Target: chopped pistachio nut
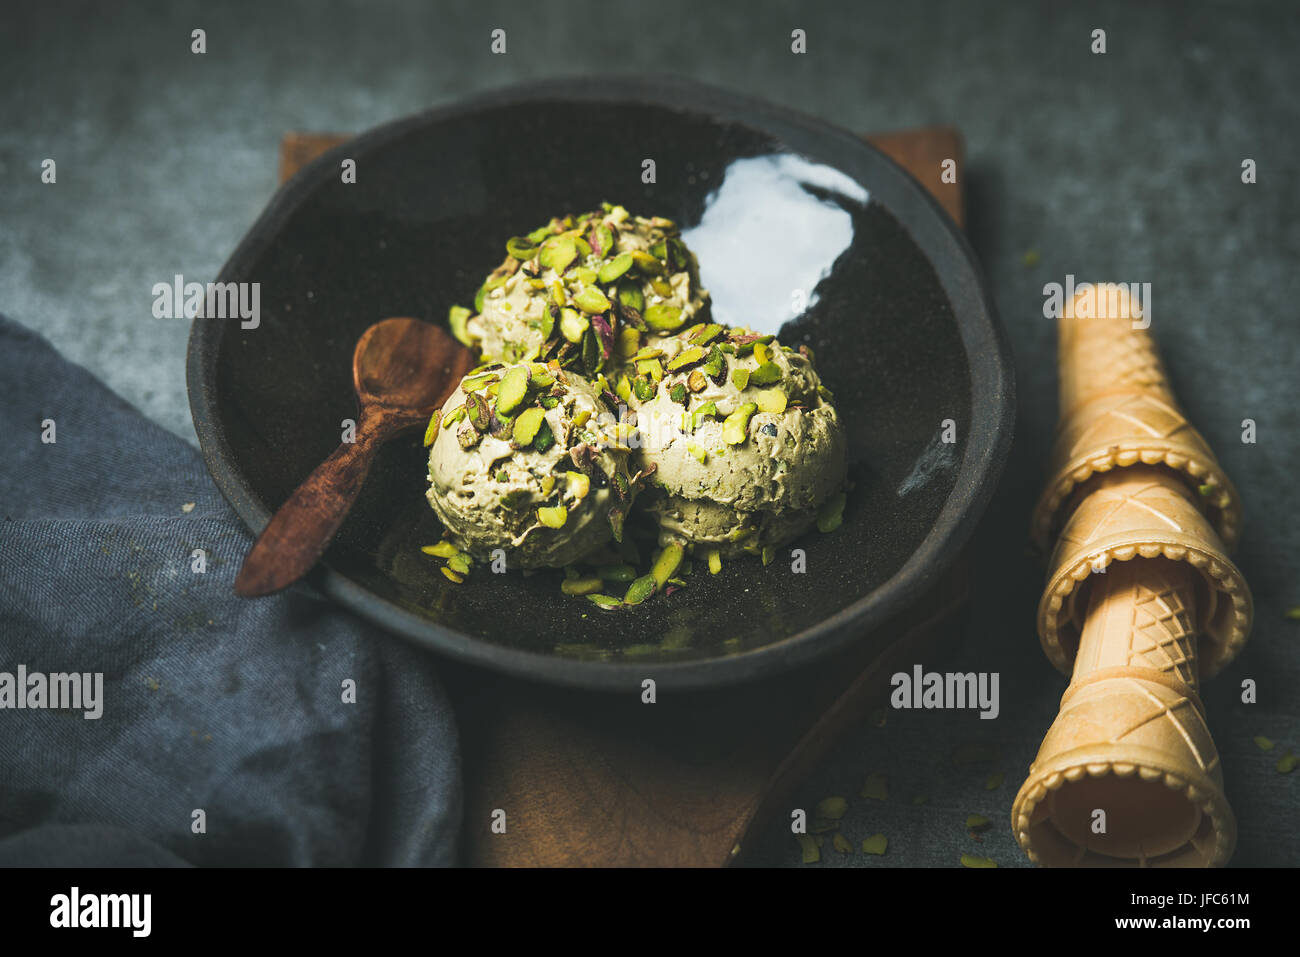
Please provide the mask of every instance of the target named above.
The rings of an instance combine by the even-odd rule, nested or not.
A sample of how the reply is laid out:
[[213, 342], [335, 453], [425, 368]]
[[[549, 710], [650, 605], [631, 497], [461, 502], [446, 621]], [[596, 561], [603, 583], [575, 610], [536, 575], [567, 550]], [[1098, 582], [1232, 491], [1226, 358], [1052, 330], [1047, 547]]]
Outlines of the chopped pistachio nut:
[[448, 318], [450, 330], [455, 338], [464, 345], [472, 347], [476, 344], [468, 332], [467, 323], [472, 313], [470, 309], [460, 306], [452, 306], [449, 310]]
[[1287, 753], [1278, 760], [1275, 766], [1278, 773], [1288, 774], [1295, 770], [1300, 763], [1300, 759], [1294, 753]]
[[643, 376], [649, 376], [656, 383], [662, 380], [664, 372], [662, 362], [657, 358], [644, 358], [636, 361], [635, 366], [638, 373]]
[[705, 355], [704, 349], [698, 346], [694, 346], [683, 351], [668, 361], [667, 368], [670, 372], [679, 370], [702, 360]]
[[864, 839], [862, 843], [862, 852], [865, 853], [879, 856], [883, 856], [886, 852], [888, 845], [888, 839], [883, 833], [877, 833], [868, 838]]
[[556, 380], [552, 369], [544, 363], [533, 362], [529, 364], [530, 376], [530, 387], [538, 389], [545, 389], [553, 386]]
[[565, 471], [566, 493], [573, 499], [580, 501], [586, 498], [590, 490], [590, 478], [584, 473], [573, 471]]
[[613, 283], [626, 273], [633, 266], [633, 258], [630, 253], [624, 252], [604, 263], [598, 271], [598, 280], [603, 284]]
[[771, 362], [764, 362], [751, 372], [748, 380], [750, 384], [760, 386], [773, 384], [781, 379], [782, 374], [779, 366]]
[[499, 381], [500, 377], [498, 374], [490, 372], [485, 374], [476, 375], [466, 378], [462, 381], [461, 386], [462, 390], [467, 393], [479, 391], [485, 386], [493, 383]]
[[985, 790], [997, 790], [1002, 784], [1005, 776], [999, 771], [988, 776], [984, 783]]
[[518, 260], [525, 261], [532, 259], [539, 251], [539, 246], [526, 237], [513, 237], [506, 242], [506, 250], [509, 255]]
[[441, 426], [444, 429], [448, 429], [454, 424], [464, 418], [466, 413], [464, 405], [460, 405], [449, 412], [442, 417]]
[[702, 367], [703, 372], [717, 383], [721, 384], [724, 371], [726, 367], [726, 360], [724, 354], [716, 344], [711, 350]]
[[820, 862], [820, 853], [819, 846], [812, 835], [806, 834], [796, 834], [802, 853], [802, 863], [807, 864]]
[[724, 331], [724, 326], [715, 323], [702, 325], [698, 327], [697, 331], [690, 334], [689, 341], [697, 345], [705, 345], [713, 341], [720, 334]]
[[962, 866], [969, 868], [996, 868], [997, 864], [992, 859], [963, 853], [960, 859]]
[[620, 600], [604, 594], [588, 594], [586, 597], [592, 602], [602, 608], [606, 609], [610, 609], [621, 606], [624, 603]]
[[571, 343], [576, 344], [581, 342], [591, 322], [577, 310], [569, 307], [561, 308], [560, 323], [560, 331], [564, 339]]
[[599, 223], [591, 229], [589, 236], [590, 240], [589, 246], [595, 255], [603, 257], [608, 255], [613, 247], [613, 233], [609, 226], [603, 223]]
[[751, 417], [757, 409], [756, 403], [744, 403], [726, 418], [723, 423], [723, 439], [727, 444], [736, 445], [743, 444], [747, 438], [748, 425]]
[[539, 407], [534, 406], [523, 411], [515, 418], [512, 431], [514, 443], [521, 448], [525, 448], [532, 444], [544, 419], [545, 411]]
[[636, 328], [629, 326], [621, 326], [618, 331], [616, 340], [617, 344], [616, 351], [620, 359], [626, 361], [640, 348], [640, 333]]
[[445, 566], [440, 568], [440, 570], [447, 579], [457, 584], [463, 583], [465, 579], [464, 575], [460, 574]]
[[599, 592], [603, 584], [602, 580], [597, 576], [566, 579], [561, 583], [561, 590], [563, 594], [573, 596], [585, 596], [594, 594]]
[[[654, 330], [662, 332], [673, 331], [680, 327], [684, 320], [682, 311], [679, 307], [663, 303], [655, 303], [647, 307], [643, 313], [643, 317], [647, 325]], [[665, 282], [659, 280], [667, 289], [663, 291], [656, 287], [656, 292], [660, 295], [666, 297], [673, 295], [671, 287]]]
[[589, 286], [573, 297], [573, 303], [584, 312], [591, 314], [598, 314], [606, 312], [610, 309], [611, 304], [607, 297], [597, 288], [593, 286]]
[[428, 447], [433, 443], [439, 425], [440, 415], [440, 410], [436, 410], [431, 417], [426, 428], [423, 438], [423, 446]]
[[720, 413], [716, 404], [712, 399], [701, 405], [693, 414], [691, 431], [696, 430], [705, 418], [715, 417]]
[[523, 401], [527, 393], [530, 377], [528, 368], [524, 366], [514, 366], [505, 375], [501, 381], [501, 387], [498, 393], [496, 409], [499, 416], [511, 414]]
[[653, 254], [640, 250], [634, 250], [632, 253], [634, 263], [641, 272], [646, 275], [660, 275], [664, 270], [663, 264]]
[[458, 552], [457, 554], [448, 557], [447, 562], [447, 567], [458, 573], [465, 575], [469, 574], [471, 565], [471, 560], [466, 554]]
[[1300, 605], [1286, 610], [1284, 613], [1284, 617], [1290, 620], [1300, 620]]
[[742, 368], [734, 368], [731, 374], [731, 380], [737, 389], [742, 391], [747, 388], [750, 378], [750, 374], [749, 370]]
[[831, 533], [842, 525], [843, 511], [847, 497], [843, 491], [831, 496], [818, 510], [816, 524], [819, 531], [823, 533]]
[[618, 300], [624, 306], [630, 308], [639, 314], [644, 308], [644, 295], [638, 285], [631, 281], [624, 281], [619, 283], [617, 293]]
[[457, 431], [456, 435], [459, 443], [463, 449], [467, 449], [471, 448], [481, 440], [481, 433], [470, 424], [468, 423]]
[[429, 555], [446, 559], [458, 554], [458, 548], [450, 542], [443, 541], [434, 545], [421, 547], [421, 552]]
[[667, 580], [671, 577], [681, 563], [684, 556], [684, 550], [680, 544], [671, 543], [665, 547], [653, 564], [651, 575], [657, 587], [662, 588]]
[[649, 401], [653, 399], [656, 391], [654, 381], [647, 376], [638, 376], [633, 382], [633, 390], [637, 398], [642, 401]]
[[840, 832], [833, 835], [832, 843], [835, 850], [842, 854], [851, 854], [853, 850], [851, 843]]
[[815, 817], [833, 820], [840, 820], [848, 809], [848, 800], [841, 796], [833, 796], [821, 800], [816, 806], [814, 812]]
[[547, 422], [543, 420], [540, 425], [533, 443], [534, 448], [540, 452], [545, 452], [554, 444], [555, 440], [554, 435]]
[[1258, 748], [1263, 751], [1268, 751], [1274, 749], [1274, 741], [1264, 736], [1260, 735], [1254, 737], [1253, 741]]
[[600, 566], [596, 573], [602, 581], [607, 581], [623, 583], [630, 583], [638, 577], [635, 569], [632, 565], [623, 563]]
[[696, 443], [687, 441], [686, 445], [687, 449], [693, 457], [697, 459], [701, 464], [705, 464], [707, 459], [707, 451]]
[[553, 269], [557, 274], [562, 274], [577, 256], [577, 245], [573, 238], [560, 236], [543, 241], [538, 257], [539, 264], [544, 267]]
[[784, 391], [779, 388], [762, 389], [757, 393], [755, 401], [759, 411], [764, 413], [777, 414], [783, 413], [787, 409], [788, 399]]
[[656, 579], [651, 575], [646, 575], [632, 581], [624, 597], [623, 602], [630, 605], [639, 604], [651, 596], [656, 588]]
[[722, 566], [720, 550], [716, 548], [712, 548], [707, 551], [707, 561], [710, 574], [716, 574], [720, 571]]
[[481, 431], [486, 431], [490, 428], [492, 411], [487, 400], [483, 396], [476, 394], [471, 394], [466, 397], [465, 406], [467, 418], [474, 428]]
[[987, 817], [976, 814], [971, 814], [966, 818], [965, 826], [968, 831], [980, 831], [988, 828], [991, 822]]
[[859, 792], [859, 797], [884, 801], [888, 796], [888, 789], [887, 778], [884, 774], [876, 773], [870, 773], [866, 778]]
[[561, 528], [567, 523], [568, 511], [564, 506], [543, 506], [538, 508], [537, 513], [538, 519], [544, 526], [555, 529]]

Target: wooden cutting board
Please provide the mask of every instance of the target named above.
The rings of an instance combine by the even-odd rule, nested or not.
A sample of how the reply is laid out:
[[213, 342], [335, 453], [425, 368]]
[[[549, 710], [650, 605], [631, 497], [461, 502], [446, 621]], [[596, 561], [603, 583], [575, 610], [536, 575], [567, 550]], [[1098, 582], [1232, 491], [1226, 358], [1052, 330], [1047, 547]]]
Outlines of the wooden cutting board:
[[[448, 661], [441, 672], [455, 706], [460, 729], [465, 792], [462, 862], [482, 866], [717, 866], [743, 861], [752, 835], [777, 816], [789, 819], [789, 795], [841, 734], [860, 726], [886, 698], [890, 675], [919, 661], [935, 661], [955, 642], [966, 597], [966, 565], [960, 560], [916, 605], [831, 658], [794, 672], [735, 688], [681, 695], [662, 691], [655, 705], [642, 704], [639, 694], [618, 696], [544, 687]], [[959, 132], [949, 127], [930, 127], [866, 137], [931, 191], [959, 225], [964, 224], [964, 152]], [[289, 133], [281, 143], [280, 178], [283, 182], [321, 153], [349, 139], [344, 135]], [[956, 161], [954, 183], [940, 181], [946, 158]]]

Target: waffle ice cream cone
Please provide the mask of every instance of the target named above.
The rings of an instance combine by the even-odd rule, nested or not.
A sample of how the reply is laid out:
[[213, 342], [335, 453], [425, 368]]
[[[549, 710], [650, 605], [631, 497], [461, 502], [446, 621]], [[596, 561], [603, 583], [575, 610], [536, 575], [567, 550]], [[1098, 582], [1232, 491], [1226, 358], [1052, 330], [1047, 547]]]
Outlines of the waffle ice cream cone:
[[1190, 425], [1173, 395], [1153, 339], [1140, 322], [1125, 286], [1098, 286], [1084, 309], [1086, 290], [1079, 293], [1059, 321], [1060, 419], [1049, 470], [1050, 479], [1035, 509], [1032, 528], [1034, 540], [1044, 552], [1065, 518], [1070, 495], [1093, 475], [1115, 468], [1141, 464], [1166, 468], [1199, 493], [1218, 535], [1229, 548], [1235, 547], [1242, 516], [1238, 494], [1202, 436]]
[[[1166, 517], [1192, 525], [1194, 516], [1204, 534], [1215, 536], [1184, 487], [1159, 470], [1141, 467], [1116, 470], [1100, 479], [1072, 517], [1056, 553], [1052, 581], [1040, 606], [1040, 634], [1052, 660], [1073, 675], [1057, 716], [1012, 807], [1015, 836], [1034, 862], [1051, 865], [1211, 866], [1225, 863], [1235, 843], [1235, 820], [1224, 796], [1219, 761], [1198, 693], [1206, 647], [1221, 665], [1241, 642], [1206, 643], [1207, 623], [1218, 621], [1224, 635], [1245, 637], [1238, 614], [1249, 620], [1249, 594], [1236, 571], [1221, 554], [1168, 526]], [[1214, 564], [1223, 578], [1209, 573]]]
[[1236, 823], [1223, 793], [1222, 771], [1199, 696], [1200, 681], [1217, 673], [1242, 649], [1254, 614], [1249, 588], [1226, 554], [1241, 524], [1237, 493], [1206, 444], [1179, 410], [1150, 336], [1135, 324], [1126, 289], [1104, 286], [1110, 306], [1100, 318], [1082, 317], [1070, 309], [1060, 322], [1061, 418], [1049, 484], [1034, 513], [1033, 533], [1044, 547], [1058, 534], [1037, 616], [1041, 643], [1050, 660], [1071, 678], [1058, 714], [1011, 809], [1014, 835], [1032, 861], [1047, 865], [1211, 866], [1226, 863], [1235, 845]]
[[1185, 566], [1199, 597], [1197, 618], [1202, 675], [1210, 679], [1234, 658], [1246, 641], [1253, 614], [1250, 592], [1209, 521], [1198, 508], [1191, 491], [1162, 470], [1147, 465], [1116, 469], [1093, 481], [1090, 492], [1074, 510], [1060, 536], [1048, 567], [1052, 570], [1038, 609], [1038, 631], [1045, 654], [1061, 672], [1071, 674], [1088, 610], [1086, 595], [1095, 575], [1119, 562], [1160, 557]]

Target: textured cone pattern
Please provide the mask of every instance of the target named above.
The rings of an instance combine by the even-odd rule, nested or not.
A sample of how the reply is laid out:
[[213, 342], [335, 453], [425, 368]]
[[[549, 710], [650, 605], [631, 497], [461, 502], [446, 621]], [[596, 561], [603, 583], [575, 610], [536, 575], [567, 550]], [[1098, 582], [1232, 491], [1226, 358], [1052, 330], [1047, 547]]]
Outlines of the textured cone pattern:
[[1235, 846], [1236, 824], [1223, 792], [1221, 767], [1198, 694], [1199, 681], [1217, 673], [1238, 653], [1248, 637], [1254, 611], [1249, 588], [1226, 554], [1237, 540], [1241, 520], [1238, 494], [1206, 443], [1180, 410], [1153, 342], [1123, 288], [1110, 286], [1077, 295], [1059, 322], [1061, 413], [1047, 486], [1035, 509], [1031, 532], [1044, 552], [1053, 544], [1048, 581], [1038, 609], [1039, 640], [1051, 661], [1072, 679], [1059, 711], [1012, 806], [1012, 830], [1031, 861], [1052, 866], [1213, 866], [1227, 863]]
[[1099, 286], [1098, 303], [1087, 310], [1081, 309], [1081, 293], [1059, 321], [1060, 397], [1061, 414], [1049, 470], [1051, 478], [1035, 509], [1032, 531], [1037, 544], [1046, 551], [1052, 535], [1062, 523], [1071, 493], [1095, 474], [1115, 468], [1141, 464], [1166, 467], [1178, 475], [1193, 489], [1203, 489], [1202, 503], [1224, 544], [1233, 548], [1239, 533], [1241, 518], [1238, 494], [1202, 436], [1190, 425], [1172, 393], [1153, 340], [1146, 328], [1135, 328], [1134, 310], [1124, 286]]
[[1196, 572], [1189, 566], [1157, 557], [1116, 566], [1094, 582], [1072, 682], [1012, 809], [1016, 838], [1033, 861], [1051, 865], [1209, 866], [1225, 864], [1235, 843], [1235, 821], [1223, 794], [1219, 759], [1197, 693]]
[[1070, 516], [1051, 559], [1049, 581], [1039, 605], [1038, 626], [1043, 649], [1055, 666], [1067, 675], [1072, 671], [1086, 606], [1080, 598], [1090, 577], [1118, 562], [1161, 557], [1187, 565], [1193, 571], [1203, 597], [1195, 626], [1202, 639], [1199, 650], [1203, 675], [1211, 677], [1219, 672], [1244, 647], [1254, 612], [1249, 589], [1210, 524], [1192, 500], [1193, 493], [1161, 471], [1147, 467], [1133, 467], [1108, 473]]

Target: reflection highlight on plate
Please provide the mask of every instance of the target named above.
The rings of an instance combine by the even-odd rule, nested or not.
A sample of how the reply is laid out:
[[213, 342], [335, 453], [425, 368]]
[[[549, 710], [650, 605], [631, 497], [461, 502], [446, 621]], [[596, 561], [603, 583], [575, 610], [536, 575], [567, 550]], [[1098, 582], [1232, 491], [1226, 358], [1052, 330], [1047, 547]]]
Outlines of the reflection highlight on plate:
[[736, 159], [727, 167], [722, 185], [708, 196], [700, 223], [682, 234], [700, 262], [701, 282], [712, 294], [715, 322], [747, 326], [763, 333], [779, 333], [781, 326], [815, 304], [817, 284], [829, 274], [837, 258], [853, 243], [852, 215], [843, 207], [849, 203], [866, 205], [869, 192], [844, 173], [793, 154], [786, 153]]

